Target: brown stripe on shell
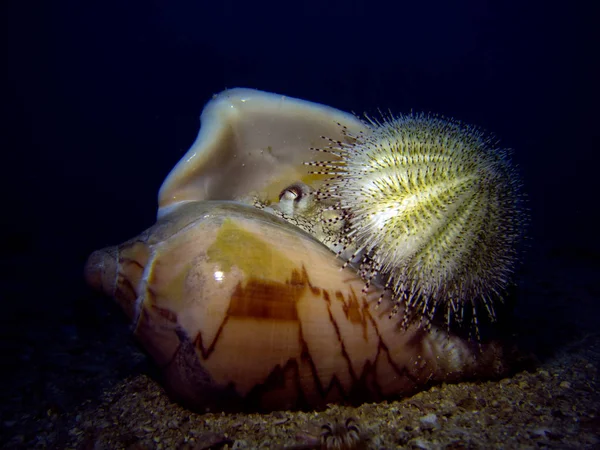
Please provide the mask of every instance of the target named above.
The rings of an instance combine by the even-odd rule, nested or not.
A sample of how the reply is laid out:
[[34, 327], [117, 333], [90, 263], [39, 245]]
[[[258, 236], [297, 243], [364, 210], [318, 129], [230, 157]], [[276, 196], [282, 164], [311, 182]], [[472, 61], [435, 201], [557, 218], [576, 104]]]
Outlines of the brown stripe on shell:
[[194, 342], [195, 347], [200, 353], [202, 360], [208, 360], [215, 349], [217, 343], [229, 319], [227, 314], [219, 326], [214, 338], [212, 342], [206, 347], [205, 346], [203, 341], [202, 332], [198, 332], [193, 342]]
[[274, 282], [251, 277], [243, 285], [240, 281], [232, 295], [229, 308], [227, 314], [231, 317], [241, 318], [245, 317], [258, 319], [298, 321], [297, 303], [308, 287], [314, 296], [323, 295], [322, 290], [312, 285], [306, 269], [303, 265], [301, 270], [292, 270], [289, 280], [285, 283]]
[[[356, 306], [353, 317], [350, 313], [351, 308], [345, 306], [348, 305], [342, 292], [336, 292], [336, 299], [342, 302], [345, 307], [344, 312], [349, 321], [355, 323], [361, 323], [363, 330], [363, 336], [366, 341], [367, 325], [367, 319], [371, 322], [378, 339], [378, 350], [374, 362], [366, 361], [365, 365], [362, 372], [359, 376], [355, 374], [351, 364], [350, 357], [347, 352], [342, 338], [339, 332], [339, 326], [335, 320], [330, 308], [328, 306], [330, 322], [335, 328], [338, 339], [342, 346], [342, 352], [347, 362], [349, 371], [354, 382], [353, 384], [354, 396], [346, 395], [343, 399], [349, 401], [354, 399], [351, 397], [363, 397], [361, 401], [383, 399], [384, 395], [378, 383], [377, 369], [377, 364], [382, 350], [393, 369], [397, 378], [406, 378], [414, 385], [413, 389], [417, 387], [417, 378], [411, 374], [407, 367], [400, 368], [394, 363], [388, 348], [381, 338], [381, 334], [377, 323], [372, 316], [369, 310], [369, 305], [365, 298], [362, 306], [359, 310], [355, 292], [351, 289], [350, 303], [354, 299]], [[373, 375], [371, 381], [371, 385], [367, 381], [369, 375]], [[358, 396], [358, 392], [364, 393]]]
[[336, 299], [342, 302], [344, 314], [351, 323], [360, 324], [362, 325], [364, 339], [367, 339], [367, 324], [365, 311], [368, 313], [368, 303], [364, 302], [363, 305], [363, 312], [361, 315], [361, 307], [359, 303], [358, 298], [353, 290], [351, 290], [351, 296], [347, 302], [345, 301], [343, 293], [340, 291], [336, 291]]
[[299, 284], [285, 283], [286, 284], [252, 278], [242, 285], [241, 281], [237, 286], [231, 297], [229, 308], [226, 314], [230, 317], [297, 321], [298, 317], [296, 303], [299, 299], [305, 287]]

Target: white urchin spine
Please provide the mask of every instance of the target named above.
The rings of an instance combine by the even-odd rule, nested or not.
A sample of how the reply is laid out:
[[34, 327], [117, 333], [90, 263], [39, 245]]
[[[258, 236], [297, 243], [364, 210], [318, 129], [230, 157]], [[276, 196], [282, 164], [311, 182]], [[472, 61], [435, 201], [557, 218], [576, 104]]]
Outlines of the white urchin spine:
[[454, 320], [461, 322], [465, 307], [471, 308], [475, 326], [477, 309], [483, 306], [490, 318], [495, 319], [494, 305], [508, 285], [516, 259], [516, 247], [523, 230], [523, 209], [518, 180], [509, 163], [507, 151], [495, 148], [492, 139], [476, 128], [451, 120], [424, 114], [412, 114], [387, 118], [381, 123], [370, 120], [370, 131], [355, 135], [345, 132], [350, 144], [329, 140], [330, 146], [319, 150], [333, 155], [332, 161], [309, 163], [320, 167], [317, 173], [330, 175], [330, 179], [318, 191], [319, 198], [335, 200], [335, 208], [344, 211], [347, 223], [341, 238], [344, 247], [350, 248], [362, 258], [360, 272], [369, 284], [376, 275], [381, 275], [387, 289], [391, 290], [396, 304], [404, 306], [403, 327], [415, 322], [428, 327], [437, 309], [442, 308], [449, 324]]

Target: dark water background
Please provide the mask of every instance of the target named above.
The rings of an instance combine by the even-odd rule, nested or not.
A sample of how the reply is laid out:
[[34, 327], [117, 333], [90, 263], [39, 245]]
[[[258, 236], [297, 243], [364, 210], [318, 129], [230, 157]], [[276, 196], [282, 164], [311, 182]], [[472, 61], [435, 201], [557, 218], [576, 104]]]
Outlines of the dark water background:
[[[591, 9], [592, 2], [490, 1], [477, 0], [408, 2], [340, 1], [265, 2], [217, 1], [36, 1], [8, 0], [1, 3], [4, 28], [2, 167], [3, 202], [2, 225], [2, 334], [6, 340], [19, 340], [34, 327], [41, 331], [37, 338], [38, 351], [58, 333], [84, 333], [100, 307], [82, 283], [82, 266], [90, 251], [126, 240], [154, 223], [157, 191], [166, 175], [195, 139], [201, 109], [213, 94], [232, 87], [255, 88], [310, 100], [358, 113], [389, 109], [397, 112], [432, 111], [492, 130], [504, 146], [515, 149], [514, 158], [522, 174], [531, 210], [529, 265], [537, 265], [552, 258], [585, 271], [598, 271], [600, 260], [598, 237], [598, 154], [600, 150], [597, 17]], [[14, 342], [3, 344], [5, 358], [11, 367], [29, 362]]]

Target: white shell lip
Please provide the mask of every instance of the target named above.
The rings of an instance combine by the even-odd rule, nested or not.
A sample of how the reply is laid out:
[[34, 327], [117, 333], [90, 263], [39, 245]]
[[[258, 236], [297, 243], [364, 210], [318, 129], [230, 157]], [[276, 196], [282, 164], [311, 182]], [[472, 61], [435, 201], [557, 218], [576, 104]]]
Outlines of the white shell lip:
[[328, 106], [282, 95], [246, 88], [235, 88], [218, 93], [205, 106], [201, 115], [201, 128], [195, 141], [187, 152], [171, 171], [161, 186], [158, 197], [159, 207], [158, 214], [159, 218], [182, 202], [206, 200], [238, 200], [260, 190], [268, 196], [302, 177], [308, 177], [310, 170], [302, 163], [332, 157], [312, 151], [310, 147], [323, 147], [322, 135], [335, 139], [343, 139], [342, 127], [346, 127], [351, 133], [358, 133], [367, 127], [353, 115]]

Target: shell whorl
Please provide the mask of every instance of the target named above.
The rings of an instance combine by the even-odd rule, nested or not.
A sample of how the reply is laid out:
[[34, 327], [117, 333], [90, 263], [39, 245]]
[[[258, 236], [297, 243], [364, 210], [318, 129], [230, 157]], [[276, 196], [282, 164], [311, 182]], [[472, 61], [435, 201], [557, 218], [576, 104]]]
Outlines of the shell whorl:
[[425, 114], [410, 114], [386, 118], [381, 122], [369, 120], [370, 129], [358, 135], [345, 131], [346, 141], [329, 140], [329, 145], [316, 150], [333, 155], [330, 161], [306, 163], [317, 167], [316, 173], [331, 176], [319, 189], [316, 196], [321, 202], [334, 203], [333, 208], [342, 214], [344, 225], [338, 237], [339, 254], [351, 252], [348, 261], [359, 261], [361, 274], [368, 284], [377, 277], [391, 291], [396, 304], [404, 306], [402, 326], [417, 323], [428, 327], [437, 310], [443, 310], [447, 323], [461, 322], [466, 308], [471, 310], [471, 318], [477, 331], [477, 310], [483, 307], [491, 319], [495, 319], [495, 304], [508, 286], [517, 256], [516, 248], [522, 233], [524, 218], [519, 181], [508, 159], [508, 151], [496, 148], [493, 139], [478, 129], [453, 120]]

